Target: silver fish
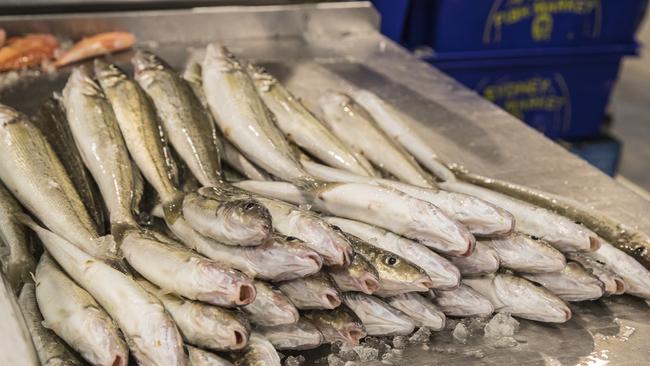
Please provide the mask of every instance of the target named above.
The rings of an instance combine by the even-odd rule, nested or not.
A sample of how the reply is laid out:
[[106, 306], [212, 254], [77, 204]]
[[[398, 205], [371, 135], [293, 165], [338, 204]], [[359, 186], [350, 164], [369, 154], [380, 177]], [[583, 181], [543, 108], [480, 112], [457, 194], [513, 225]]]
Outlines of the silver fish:
[[521, 277], [505, 274], [495, 274], [481, 277], [463, 279], [463, 283], [490, 300], [496, 311], [509, 313], [516, 317], [543, 322], [564, 323], [571, 318], [572, 312], [566, 303], [547, 289], [537, 286]]
[[432, 177], [419, 166], [413, 157], [376, 126], [376, 123], [369, 113], [348, 96], [342, 93], [334, 92], [327, 92], [319, 100], [320, 106], [324, 114], [324, 120], [333, 133], [353, 150], [362, 154], [377, 166], [402, 180], [411, 184], [423, 187], [436, 187]]
[[552, 292], [565, 301], [581, 301], [598, 299], [604, 295], [604, 286], [602, 282], [592, 275], [583, 267], [576, 262], [569, 262], [562, 271], [552, 273], [522, 274], [523, 277], [533, 282], [540, 284]]
[[391, 306], [399, 310], [411, 318], [411, 319], [417, 327], [426, 327], [432, 330], [440, 330], [444, 328], [446, 320], [444, 313], [438, 309], [436, 307], [430, 300], [417, 293], [406, 293], [386, 299], [387, 303]]
[[273, 175], [295, 183], [300, 186], [312, 186], [316, 181], [305, 172], [300, 164], [291, 153], [289, 146], [283, 135], [276, 127], [269, 112], [258, 94], [252, 81], [241, 63], [224, 47], [218, 44], [211, 44], [207, 46], [205, 57], [202, 64], [202, 72], [203, 88], [212, 114], [223, 134], [240, 151], [254, 163]]
[[289, 281], [282, 282], [278, 284], [278, 288], [285, 294], [296, 307], [301, 310], [314, 309], [333, 309], [337, 307], [341, 304], [340, 294], [325, 274], [321, 273], [314, 275]]
[[271, 180], [271, 176], [263, 170], [258, 167], [251, 162], [243, 155], [231, 144], [225, 140], [224, 145], [224, 149], [222, 157], [226, 164], [249, 179], [256, 180]]
[[257, 296], [254, 302], [241, 308], [241, 309], [247, 316], [252, 323], [262, 326], [276, 326], [288, 324], [295, 324], [299, 318], [298, 310], [284, 294], [278, 290], [274, 289], [269, 285], [260, 281], [255, 281], [255, 286], [257, 290]]
[[488, 316], [494, 312], [494, 307], [489, 300], [466, 285], [461, 284], [458, 288], [444, 291], [438, 290], [432, 291], [433, 294], [432, 301], [446, 316], [467, 317], [477, 316], [481, 317]]
[[273, 345], [264, 337], [258, 333], [254, 332], [251, 335], [248, 345], [244, 350], [242, 355], [235, 361], [235, 366], [281, 366], [281, 361], [279, 356]]
[[507, 237], [503, 238], [487, 239], [480, 242], [496, 251], [502, 267], [510, 269], [514, 271], [528, 273], [560, 272], [566, 265], [566, 260], [563, 254], [546, 243], [541, 240], [535, 240], [526, 235], [514, 233]]
[[626, 292], [626, 284], [623, 278], [617, 274], [603, 263], [594, 258], [583, 253], [576, 253], [567, 253], [567, 258], [579, 263], [588, 270], [603, 283], [606, 296], [615, 295], [620, 295]]
[[52, 330], [72, 347], [87, 361], [93, 365], [120, 366], [126, 366], [128, 362], [128, 349], [116, 325], [109, 316], [88, 293], [68, 277], [45, 252], [40, 260], [35, 276], [37, 301], [46, 327]]
[[379, 277], [377, 271], [363, 256], [355, 254], [349, 267], [331, 267], [327, 270], [330, 277], [334, 282], [339, 290], [345, 292], [351, 291], [356, 292], [362, 292], [369, 295], [378, 290], [380, 286]]
[[400, 311], [390, 306], [383, 301], [373, 296], [352, 292], [342, 294], [342, 298], [344, 302], [359, 318], [362, 322], [368, 335], [375, 336], [383, 336], [406, 335], [414, 331], [415, 325], [413, 321], [406, 315]]
[[185, 348], [187, 349], [189, 357], [189, 366], [232, 366], [232, 363], [213, 353], [192, 346], [186, 345]]
[[322, 344], [324, 340], [322, 333], [310, 322], [304, 319], [300, 319], [297, 324], [283, 325], [272, 327], [259, 327], [255, 330], [270, 341], [277, 350], [304, 350], [316, 348]]
[[489, 274], [498, 271], [500, 264], [500, 258], [495, 250], [479, 241], [476, 244], [475, 249], [471, 255], [466, 257], [449, 257], [449, 260], [459, 269], [462, 276], [473, 276]]
[[21, 288], [23, 283], [31, 282], [30, 273], [34, 272], [36, 265], [34, 258], [30, 251], [29, 245], [30, 241], [27, 231], [23, 224], [16, 218], [17, 214], [22, 213], [22, 209], [19, 204], [0, 181], [0, 243], [6, 251], [0, 259], [2, 263], [2, 271], [6, 276], [14, 292], [17, 293]]
[[333, 310], [323, 310], [306, 312], [303, 316], [308, 320], [320, 331], [323, 336], [325, 343], [342, 343], [351, 346], [359, 345], [359, 341], [367, 335], [364, 325], [358, 317], [350, 309], [345, 306], [341, 306]]

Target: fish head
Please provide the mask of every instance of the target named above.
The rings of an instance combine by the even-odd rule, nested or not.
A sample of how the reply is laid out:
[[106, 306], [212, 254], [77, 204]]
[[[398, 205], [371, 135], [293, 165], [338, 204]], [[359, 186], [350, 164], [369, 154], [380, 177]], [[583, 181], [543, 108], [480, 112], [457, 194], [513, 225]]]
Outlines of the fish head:
[[348, 289], [356, 289], [367, 294], [371, 294], [378, 290], [380, 286], [379, 278], [376, 270], [371, 264], [360, 255], [354, 254], [350, 266], [346, 268], [334, 269], [331, 272], [333, 276], [336, 276], [336, 281], [339, 286]]
[[199, 313], [192, 317], [198, 329], [210, 329], [210, 338], [205, 343], [217, 341], [221, 347], [230, 350], [240, 350], [244, 348], [248, 342], [250, 335], [250, 327], [247, 321], [242, 317], [237, 315], [231, 311], [211, 306], [205, 306], [199, 305], [197, 309]]
[[182, 339], [174, 321], [168, 315], [161, 305], [157, 304], [160, 308], [159, 311], [148, 311], [140, 314], [140, 327], [134, 332], [127, 334], [127, 342], [139, 364], [162, 364], [187, 365], [187, 360], [184, 352]]
[[314, 311], [307, 314], [306, 316], [323, 335], [325, 341], [330, 343], [339, 342], [352, 346], [358, 345], [360, 340], [367, 335], [364, 325], [358, 317], [350, 310], [345, 306], [341, 306], [333, 310], [321, 311]]
[[83, 95], [90, 96], [96, 96], [103, 97], [103, 93], [101, 89], [93, 79], [85, 66], [78, 66], [74, 67], [63, 90], [63, 95], [66, 99], [72, 96], [73, 91], [80, 91]]
[[209, 65], [213, 68], [225, 73], [236, 72], [242, 72], [244, 69], [240, 61], [232, 54], [228, 48], [223, 45], [216, 43], [212, 43], [207, 46], [203, 65]]
[[[274, 235], [270, 243], [265, 246], [264, 250], [255, 251], [258, 256], [259, 263], [275, 263], [278, 267], [278, 273], [274, 280], [279, 281], [293, 279], [303, 277], [319, 272], [323, 265], [323, 260], [321, 256], [314, 251], [305, 246], [302, 241], [294, 237], [287, 237], [279, 235]], [[255, 258], [250, 259], [255, 260]]]
[[564, 301], [543, 287], [532, 283], [522, 278], [506, 274], [498, 274], [493, 281], [495, 294], [504, 306], [498, 310], [509, 312], [513, 314], [527, 319], [545, 322], [563, 323], [569, 320], [572, 315], [571, 309]]
[[118, 333], [117, 328], [113, 324], [111, 319], [98, 309], [96, 309], [99, 316], [87, 317], [84, 323], [87, 331], [85, 335], [87, 339], [93, 342], [98, 342], [97, 347], [94, 347], [96, 359], [92, 362], [94, 363], [115, 366], [127, 366], [129, 358], [127, 346], [122, 340], [122, 336]]
[[380, 290], [388, 290], [393, 289], [393, 285], [397, 289], [408, 287], [412, 291], [427, 291], [433, 287], [432, 279], [421, 269], [410, 262], [390, 252], [383, 251], [373, 258], [372, 264], [376, 269], [380, 279], [381, 286]]
[[137, 50], [131, 60], [134, 68], [134, 72], [136, 76], [141, 73], [145, 72], [149, 70], [158, 70], [169, 69], [170, 67], [166, 62], [159, 57], [153, 53], [148, 51], [142, 50]]
[[217, 208], [216, 216], [221, 218], [224, 228], [234, 237], [246, 238], [257, 243], [264, 243], [270, 238], [272, 231], [272, 218], [267, 208], [258, 201], [250, 197], [245, 199], [238, 199], [226, 202]]
[[198, 300], [220, 306], [233, 306], [231, 305], [242, 306], [252, 303], [255, 299], [256, 295], [256, 289], [251, 279], [239, 271], [231, 269], [227, 269], [215, 262], [208, 260], [200, 259], [197, 263], [195, 276], [197, 284], [205, 284], [204, 287], [208, 286], [212, 291], [202, 293], [198, 298]]
[[319, 220], [318, 224], [326, 226], [330, 230], [326, 230], [327, 235], [324, 236], [323, 240], [329, 241], [329, 247], [333, 248], [332, 259], [338, 266], [347, 267], [351, 265], [354, 257], [354, 252], [350, 243], [343, 232], [338, 226], [326, 224]]
[[268, 73], [263, 67], [257, 65], [251, 64], [247, 64], [247, 71], [249, 75], [257, 87], [259, 91], [265, 92], [269, 91], [278, 83], [277, 79]]
[[100, 58], [96, 58], [94, 61], [94, 70], [95, 76], [102, 86], [103, 87], [111, 87], [119, 83], [124, 80], [128, 79], [127, 74], [116, 65], [108, 62]]
[[299, 321], [300, 316], [297, 309], [283, 293], [278, 290], [270, 289], [269, 287], [269, 291], [265, 291], [265, 296], [268, 296], [267, 302], [273, 304], [273, 306], [268, 306], [265, 310], [268, 314], [268, 318], [276, 319], [283, 324], [294, 324]]

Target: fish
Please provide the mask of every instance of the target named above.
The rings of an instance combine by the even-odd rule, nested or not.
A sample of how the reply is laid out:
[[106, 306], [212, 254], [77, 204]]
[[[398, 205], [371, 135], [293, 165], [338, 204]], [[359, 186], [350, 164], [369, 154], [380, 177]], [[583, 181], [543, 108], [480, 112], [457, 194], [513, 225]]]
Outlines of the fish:
[[0, 49], [0, 72], [23, 69], [38, 66], [50, 60], [59, 46], [57, 39], [53, 35], [47, 34], [29, 34], [21, 37], [12, 37], [6, 40], [6, 44]]
[[391, 188], [355, 183], [327, 183], [312, 191], [303, 191], [289, 183], [281, 182], [241, 181], [233, 185], [257, 194], [289, 202], [298, 205], [310, 205], [314, 209], [331, 215], [363, 222], [380, 227], [419, 242], [439, 252], [454, 256], [468, 256], [473, 251], [475, 239], [466, 227], [449, 218], [433, 205], [410, 196]]
[[35, 349], [37, 357], [35, 356], [30, 357], [33, 365], [52, 366], [81, 366], [86, 364], [65, 343], [62, 339], [57, 336], [54, 332], [43, 325], [43, 318], [38, 307], [35, 292], [35, 283], [26, 283], [21, 290], [18, 298], [18, 302], [29, 333]]
[[624, 279], [609, 268], [602, 262], [593, 257], [588, 256], [584, 253], [576, 253], [578, 252], [566, 254], [568, 259], [578, 262], [594, 276], [598, 278], [604, 285], [604, 296], [620, 295], [626, 292], [627, 286]]
[[243, 318], [232, 311], [196, 301], [186, 299], [170, 294], [165, 294], [163, 289], [159, 289], [145, 280], [139, 279], [137, 283], [148, 292], [159, 299], [178, 327], [184, 341], [195, 346], [217, 351], [234, 351], [243, 349], [247, 344], [249, 336], [249, 326]]
[[222, 184], [221, 169], [221, 157], [223, 148], [218, 137], [215, 124], [188, 82], [184, 79], [164, 61], [154, 54], [146, 51], [138, 50], [132, 59], [134, 70], [134, 78], [150, 98], [154, 105], [160, 121], [172, 146], [188, 167], [192, 173], [203, 186], [217, 186]]
[[421, 164], [437, 177], [443, 181], [452, 181], [456, 179], [454, 173], [448, 168], [444, 164], [430, 146], [430, 144], [424, 141], [409, 125], [413, 123], [406, 115], [370, 91], [362, 89], [358, 89], [352, 92], [352, 96], [356, 102], [362, 106], [372, 117], [379, 128], [396, 141], [405, 149]]
[[431, 279], [433, 288], [440, 289], [448, 289], [457, 287], [460, 282], [460, 273], [459, 269], [446, 259], [432, 251], [423, 245], [416, 242], [382, 229], [356, 221], [333, 217], [326, 217], [327, 222], [342, 230], [360, 238], [362, 240], [371, 245], [383, 250], [394, 253], [412, 263], [416, 263], [418, 267], [422, 268]]
[[586, 251], [596, 251], [602, 242], [595, 233], [565, 217], [561, 216], [543, 208], [534, 206], [525, 202], [491, 190], [467, 183], [458, 181], [440, 183], [439, 186], [443, 189], [475, 196], [501, 207], [508, 211], [516, 218], [516, 231], [544, 240], [561, 252]]
[[211, 352], [206, 351], [202, 349], [187, 345], [185, 345], [189, 358], [189, 366], [232, 366], [231, 362]]
[[263, 170], [258, 167], [251, 162], [234, 147], [231, 143], [224, 141], [224, 149], [222, 158], [226, 164], [247, 178], [254, 180], [271, 180], [271, 176]]
[[300, 310], [319, 309], [333, 309], [341, 305], [341, 301], [339, 292], [333, 285], [328, 276], [322, 273], [320, 273], [306, 277], [278, 283], [279, 290], [288, 297], [291, 302]]
[[255, 246], [267, 243], [272, 234], [272, 218], [267, 208], [258, 201], [250, 193], [228, 185], [223, 184], [218, 186], [199, 188], [196, 193], [185, 194], [182, 204], [182, 210], [185, 217], [192, 226], [200, 233], [224, 244], [244, 246]]
[[449, 257], [448, 259], [459, 269], [462, 276], [471, 276], [484, 275], [496, 272], [500, 266], [500, 259], [496, 251], [489, 246], [482, 243], [483, 242], [477, 241], [475, 249], [471, 255], [467, 257]]
[[248, 346], [244, 350], [242, 354], [234, 363], [237, 366], [281, 366], [281, 361], [279, 356], [273, 345], [264, 337], [257, 332], [253, 332], [251, 335]]
[[141, 275], [164, 290], [190, 299], [224, 307], [232, 307], [246, 305], [254, 301], [256, 294], [255, 287], [250, 279], [240, 272], [229, 268], [220, 263], [208, 259], [190, 250], [179, 243], [167, 243], [159, 241], [159, 237], [136, 231], [132, 231], [125, 235], [121, 248], [127, 262]]
[[425, 188], [394, 180], [360, 176], [310, 161], [302, 161], [303, 165], [308, 172], [318, 179], [331, 182], [346, 182], [363, 183], [394, 188], [408, 195], [433, 204], [449, 217], [466, 226], [470, 232], [476, 236], [485, 237], [499, 237], [506, 236], [514, 230], [515, 224], [514, 218], [510, 213], [499, 207], [478, 198], [460, 193], [431, 188]]
[[260, 326], [272, 327], [290, 324], [295, 324], [299, 319], [299, 315], [298, 311], [291, 301], [280, 291], [261, 281], [256, 280], [254, 283], [257, 290], [257, 295], [255, 299], [251, 304], [241, 307], [242, 312], [246, 315], [251, 322]]
[[429, 277], [421, 268], [391, 252], [374, 247], [358, 238], [348, 234], [347, 236], [356, 254], [363, 256], [377, 271], [380, 284], [380, 288], [373, 293], [382, 297], [387, 297], [402, 293], [418, 291], [425, 292], [429, 290], [433, 285], [432, 281]]
[[2, 265], [2, 271], [6, 276], [14, 293], [18, 293], [24, 283], [31, 282], [31, 273], [33, 273], [36, 267], [36, 262], [30, 250], [30, 238], [27, 230], [21, 222], [17, 219], [16, 215], [23, 212], [21, 207], [15, 199], [7, 190], [1, 182], [0, 185], [0, 244], [3, 248], [4, 252], [0, 258]]
[[386, 301], [389, 305], [407, 315], [414, 323], [416, 327], [426, 327], [435, 331], [441, 330], [444, 328], [446, 320], [445, 314], [437, 308], [431, 301], [419, 294], [413, 292], [398, 295], [393, 297], [387, 298]]
[[323, 336], [324, 343], [342, 343], [351, 346], [355, 346], [359, 345], [359, 341], [364, 338], [367, 334], [365, 327], [357, 315], [345, 306], [341, 306], [333, 310], [314, 310], [304, 313], [304, 317], [309, 321], [320, 331]]
[[562, 299], [566, 301], [579, 301], [594, 300], [600, 298], [604, 295], [604, 284], [596, 277], [590, 274], [583, 266], [576, 262], [569, 262], [561, 272], [530, 274], [521, 274], [521, 276], [548, 289]]
[[116, 322], [126, 339], [127, 344], [138, 363], [144, 365], [164, 365], [187, 366], [187, 359], [182, 347], [182, 338], [174, 322], [157, 299], [142, 288], [132, 277], [87, 254], [60, 236], [39, 226], [26, 217], [24, 223], [34, 230], [47, 250], [63, 269], [76, 283], [87, 291]]
[[136, 41], [135, 37], [131, 32], [110, 32], [100, 33], [92, 36], [83, 38], [72, 47], [61, 54], [53, 64], [57, 68], [86, 59], [128, 49], [132, 47]]
[[379, 289], [380, 285], [380, 280], [377, 271], [363, 256], [354, 254], [351, 263], [348, 267], [331, 267], [327, 269], [328, 274], [339, 290], [345, 292], [351, 291], [356, 292], [361, 292], [370, 295]]
[[80, 248], [85, 252], [98, 258], [114, 261], [116, 256], [116, 244], [111, 236], [99, 237], [93, 220], [88, 213], [71, 180], [61, 162], [44, 136], [28, 119], [25, 115], [7, 106], [0, 105], [0, 157], [0, 178], [8, 189], [26, 209], [32, 213], [50, 229]]
[[279, 129], [284, 133], [287, 138], [326, 164], [348, 171], [365, 176], [376, 176], [376, 171], [363, 155], [356, 153], [350, 149], [331, 132], [325, 126], [322, 122], [301, 103], [299, 99], [292, 94], [274, 77], [260, 67], [248, 64], [248, 72], [256, 87], [259, 94], [266, 105], [275, 117], [275, 121]]
[[120, 366], [126, 366], [128, 362], [128, 349], [115, 323], [88, 292], [79, 286], [63, 272], [47, 253], [43, 253], [35, 273], [35, 293], [39, 308], [44, 320], [44, 325], [53, 331], [72, 347], [87, 361], [93, 365]]
[[109, 213], [111, 225], [115, 228], [121, 226], [138, 227], [133, 214], [137, 205], [136, 198], [136, 180], [127, 148], [111, 105], [100, 87], [92, 78], [86, 69], [81, 67], [75, 67], [72, 72], [63, 90], [63, 101], [70, 131], [84, 163], [97, 183]]
[[201, 66], [203, 89], [212, 115], [225, 138], [231, 142], [235, 147], [254, 163], [272, 175], [304, 187], [314, 186], [317, 182], [308, 174], [304, 170], [301, 165], [292, 154], [287, 141], [275, 125], [273, 118], [258, 94], [251, 79], [242, 63], [231, 54], [225, 46], [214, 43], [207, 46], [206, 53]]
[[[514, 233], [507, 237], [503, 238], [486, 239], [479, 242], [495, 250], [503, 267], [517, 272], [532, 273], [538, 273], [559, 272], [565, 267], [566, 263], [565, 257], [562, 253], [555, 249], [543, 240], [535, 240], [529, 236], [522, 234]], [[567, 253], [568, 256], [573, 253]]]
[[256, 330], [272, 344], [278, 350], [306, 350], [315, 348], [323, 344], [324, 338], [321, 332], [310, 322], [304, 319], [300, 319], [296, 324], [283, 325], [272, 327], [258, 327]]
[[436, 186], [433, 178], [419, 166], [413, 157], [387, 135], [377, 127], [376, 122], [367, 111], [346, 94], [330, 91], [323, 94], [319, 100], [319, 104], [322, 109], [325, 123], [337, 137], [353, 150], [361, 154], [381, 169], [386, 171], [403, 181], [417, 186], [430, 188]]
[[342, 293], [342, 300], [361, 320], [368, 335], [373, 336], [386, 336], [407, 335], [413, 332], [415, 328], [415, 323], [405, 314], [389, 305], [383, 301], [371, 295], [367, 295], [356, 292]]
[[352, 260], [353, 252], [349, 242], [345, 235], [334, 229], [322, 219], [311, 212], [281, 201], [259, 197], [255, 198], [268, 209], [272, 219], [272, 225], [275, 230], [284, 235], [296, 237], [302, 240], [306, 246], [315, 251], [322, 257], [325, 266], [340, 266], [345, 267], [349, 266]]
[[571, 310], [565, 302], [550, 291], [534, 284], [523, 278], [502, 273], [473, 278], [464, 278], [463, 283], [485, 297], [493, 304], [495, 311], [509, 313], [513, 316], [541, 322], [558, 323], [563, 323], [569, 320], [572, 315]]
[[485, 317], [491, 315], [494, 311], [494, 307], [488, 299], [464, 284], [460, 284], [456, 289], [446, 290], [431, 290], [432, 295], [431, 302], [447, 316], [462, 317]]

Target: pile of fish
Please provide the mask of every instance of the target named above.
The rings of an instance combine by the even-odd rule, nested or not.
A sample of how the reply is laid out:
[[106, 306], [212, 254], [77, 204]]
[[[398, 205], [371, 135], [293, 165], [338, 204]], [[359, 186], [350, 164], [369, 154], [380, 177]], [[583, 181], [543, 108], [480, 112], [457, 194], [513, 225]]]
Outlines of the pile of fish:
[[132, 59], [134, 76], [98, 58], [92, 71], [82, 67], [74, 68], [61, 95], [46, 102], [39, 114], [30, 118], [6, 105], [0, 107], [0, 237], [3, 243], [2, 270], [16, 292], [41, 364], [127, 365], [131, 357], [142, 365], [280, 365], [278, 350], [306, 350], [328, 343], [355, 345], [366, 336], [410, 335], [416, 328], [443, 329], [446, 317], [488, 316], [496, 311], [539, 322], [564, 323], [573, 315], [566, 301], [582, 301], [626, 293], [650, 300], [650, 272], [634, 258], [606, 242], [588, 228], [550, 210], [459, 179], [410, 128], [411, 120], [371, 92], [360, 90], [353, 93], [325, 92], [320, 101], [321, 112], [314, 114], [272, 76], [259, 67], [239, 60], [220, 44], [210, 44], [202, 60], [192, 59], [181, 75], [153, 53], [138, 50]]

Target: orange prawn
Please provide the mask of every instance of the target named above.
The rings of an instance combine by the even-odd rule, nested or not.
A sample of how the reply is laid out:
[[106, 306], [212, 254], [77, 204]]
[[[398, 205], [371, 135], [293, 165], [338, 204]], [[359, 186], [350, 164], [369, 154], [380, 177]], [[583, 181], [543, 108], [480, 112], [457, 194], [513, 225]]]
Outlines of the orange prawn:
[[71, 48], [65, 52], [55, 61], [54, 66], [59, 67], [85, 59], [118, 51], [130, 48], [135, 42], [135, 37], [132, 33], [126, 32], [107, 32], [84, 38], [78, 42]]

